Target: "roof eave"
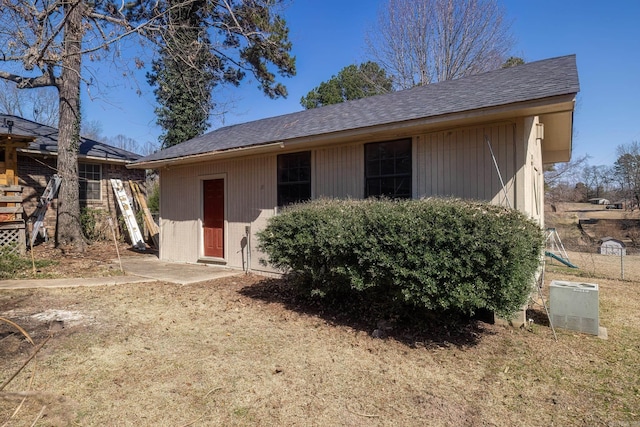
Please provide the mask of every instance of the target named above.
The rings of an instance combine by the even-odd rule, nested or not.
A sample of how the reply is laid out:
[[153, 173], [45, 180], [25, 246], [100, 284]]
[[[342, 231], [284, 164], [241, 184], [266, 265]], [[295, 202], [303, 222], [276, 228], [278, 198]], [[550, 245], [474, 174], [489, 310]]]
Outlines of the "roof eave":
[[327, 143], [337, 143], [345, 141], [364, 140], [369, 138], [384, 139], [402, 138], [416, 132], [425, 132], [444, 127], [470, 125], [480, 122], [501, 120], [516, 117], [550, 114], [574, 111], [576, 92], [551, 97], [478, 109], [383, 124], [302, 137], [285, 140], [218, 151], [214, 151], [186, 156], [127, 164], [128, 169], [154, 169], [195, 163], [225, 158], [274, 152], [282, 149], [303, 145], [310, 148], [316, 145]]
[[0, 133], [0, 143], [10, 145], [17, 145], [15, 146], [23, 145], [27, 145], [32, 142], [36, 139], [35, 137], [27, 136], [12, 134]]
[[544, 114], [540, 116], [540, 122], [544, 124], [544, 137], [542, 140], [542, 160], [544, 164], [550, 164], [570, 161], [572, 152], [573, 120], [573, 111], [564, 111], [548, 114]]
[[[93, 156], [78, 154], [78, 158], [81, 159], [94, 161], [102, 163], [113, 164], [128, 164], [134, 161], [133, 160], [109, 158]], [[48, 156], [57, 157], [59, 153], [55, 152], [42, 150], [37, 150], [26, 148], [18, 148], [17, 152], [21, 154], [33, 154], [43, 156]]]
[[136, 163], [132, 163], [125, 165], [129, 169], [155, 169], [187, 164], [196, 163], [212, 160], [215, 156], [216, 160], [221, 157], [234, 157], [240, 155], [258, 154], [275, 151], [276, 147], [284, 147], [283, 143], [280, 142], [276, 143], [271, 143], [242, 147], [221, 151], [214, 151], [186, 156]]

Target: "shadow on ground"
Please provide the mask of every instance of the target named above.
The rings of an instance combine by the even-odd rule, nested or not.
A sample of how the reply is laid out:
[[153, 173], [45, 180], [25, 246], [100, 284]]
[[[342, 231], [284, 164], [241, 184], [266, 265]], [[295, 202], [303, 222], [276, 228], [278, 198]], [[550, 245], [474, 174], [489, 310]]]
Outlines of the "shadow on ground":
[[526, 312], [526, 318], [532, 320], [535, 324], [548, 327], [550, 326], [549, 318], [546, 313], [544, 309], [538, 308], [529, 308]]
[[347, 326], [367, 333], [376, 338], [392, 339], [411, 347], [439, 348], [452, 346], [462, 348], [477, 345], [483, 336], [496, 334], [496, 326], [488, 323], [488, 318], [466, 318], [450, 313], [422, 313], [406, 308], [389, 316], [389, 308], [365, 301], [359, 301], [357, 296], [351, 295], [348, 300], [344, 298], [319, 298], [300, 296], [284, 279], [266, 279], [241, 289], [239, 293], [247, 297], [269, 303], [280, 304], [290, 310], [321, 318], [330, 324]]
[[134, 254], [139, 255], [141, 254], [146, 255], [152, 255], [156, 257], [157, 258], [159, 258], [159, 251], [155, 248], [149, 246], [148, 245], [144, 251], [142, 251], [136, 248], [132, 247], [127, 248], [121, 255], [125, 256], [129, 256]]

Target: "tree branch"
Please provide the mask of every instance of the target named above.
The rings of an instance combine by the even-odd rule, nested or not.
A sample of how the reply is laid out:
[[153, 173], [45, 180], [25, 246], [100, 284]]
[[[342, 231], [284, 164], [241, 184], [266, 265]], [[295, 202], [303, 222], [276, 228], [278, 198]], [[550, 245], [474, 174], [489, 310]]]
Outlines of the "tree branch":
[[35, 77], [27, 77], [21, 76], [0, 70], [0, 78], [17, 83], [18, 88], [22, 89], [27, 88], [50, 87], [50, 86], [59, 87], [61, 82], [60, 78], [54, 76], [52, 70], [45, 71], [42, 75]]

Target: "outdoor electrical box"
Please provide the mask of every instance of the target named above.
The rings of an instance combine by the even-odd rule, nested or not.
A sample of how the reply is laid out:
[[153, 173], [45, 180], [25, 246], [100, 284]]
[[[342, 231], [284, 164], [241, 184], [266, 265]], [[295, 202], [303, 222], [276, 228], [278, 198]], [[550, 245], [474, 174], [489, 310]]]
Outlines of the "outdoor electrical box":
[[597, 284], [576, 282], [560, 281], [555, 280], [551, 282], [549, 289], [550, 311], [551, 321], [555, 327], [567, 329], [590, 334], [598, 335], [599, 331], [599, 289]]

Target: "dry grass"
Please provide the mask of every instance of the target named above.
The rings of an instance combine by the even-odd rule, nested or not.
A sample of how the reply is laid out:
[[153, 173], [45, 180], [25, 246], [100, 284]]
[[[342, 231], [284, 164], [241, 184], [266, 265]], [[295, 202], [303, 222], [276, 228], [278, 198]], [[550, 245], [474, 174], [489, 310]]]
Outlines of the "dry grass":
[[606, 205], [596, 205], [588, 203], [559, 203], [554, 205], [556, 208], [556, 213], [563, 214], [572, 214], [580, 217], [580, 219], [588, 218], [599, 219], [640, 219], [640, 210], [633, 210], [633, 211], [621, 209], [606, 209]]
[[[528, 315], [537, 320], [531, 329], [505, 328], [478, 322], [463, 328], [432, 331], [397, 328], [385, 340], [370, 337], [376, 325], [300, 304], [285, 293], [281, 283], [249, 275], [186, 286], [161, 283], [107, 287], [2, 291], [0, 295], [0, 315], [24, 326], [37, 344], [54, 335], [38, 354], [38, 366], [31, 364], [0, 393], [0, 424], [7, 420], [23, 398], [27, 400], [8, 426], [38, 425], [121, 426], [423, 426], [513, 426], [629, 425], [640, 421], [640, 347], [639, 282], [600, 279], [601, 325], [608, 328], [609, 340], [561, 330], [555, 343], [542, 308], [535, 305]], [[0, 325], [0, 384], [28, 358], [34, 348], [8, 325]], [[573, 280], [568, 271], [548, 272], [547, 279]]]
[[[624, 425], [616, 422], [638, 421], [639, 330], [637, 281], [625, 282], [601, 279], [615, 271], [615, 257], [570, 253], [580, 272], [601, 284], [601, 323], [609, 329], [610, 341], [564, 331], [555, 344], [540, 306], [529, 313], [538, 322], [529, 330], [512, 330], [479, 323], [465, 329], [432, 331], [395, 330], [386, 341], [370, 338], [375, 323], [357, 322], [340, 315], [297, 304], [275, 282], [249, 276], [185, 287], [166, 284], [131, 285], [114, 288], [12, 291], [0, 295], [0, 314], [23, 324], [40, 344], [53, 333], [53, 337], [42, 351], [38, 367], [30, 366], [0, 394], [0, 422], [4, 422], [26, 397], [25, 403], [8, 425], [30, 425], [38, 417], [40, 425], [508, 425]], [[5, 325], [0, 330], [1, 382], [5, 381], [34, 351], [11, 326]], [[546, 279], [570, 280], [575, 271], [551, 267]], [[77, 259], [60, 267], [69, 266], [72, 275], [84, 269]], [[101, 247], [102, 260], [110, 258]], [[54, 333], [49, 329], [65, 326]]]
[[567, 251], [570, 262], [579, 267], [577, 270], [565, 267], [557, 261], [547, 257], [547, 264], [556, 267], [556, 270], [571, 275], [578, 276], [583, 278], [602, 279], [621, 279], [628, 280], [640, 283], [640, 255], [638, 254], [624, 256], [622, 259], [618, 256], [612, 255], [603, 255], [595, 253]]
[[[122, 274], [114, 261], [117, 257], [116, 250], [113, 242], [101, 241], [89, 245], [86, 253], [80, 254], [58, 249], [53, 246], [53, 242], [40, 244], [33, 248], [33, 260], [36, 264], [36, 271], [31, 268], [32, 262], [30, 254], [25, 255], [25, 268], [16, 274], [12, 279], [50, 279], [72, 277], [99, 277], [116, 276]], [[119, 242], [118, 246], [120, 253], [124, 256], [136, 255], [129, 245]]]

